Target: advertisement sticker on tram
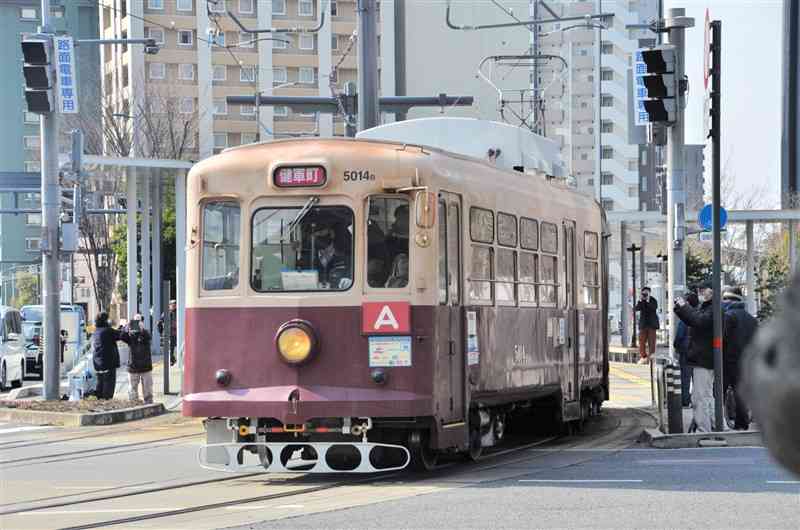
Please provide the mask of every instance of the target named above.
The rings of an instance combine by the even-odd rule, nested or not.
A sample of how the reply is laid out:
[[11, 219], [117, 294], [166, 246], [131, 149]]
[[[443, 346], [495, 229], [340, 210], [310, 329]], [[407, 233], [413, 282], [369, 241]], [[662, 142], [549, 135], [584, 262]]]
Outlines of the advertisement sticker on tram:
[[477, 332], [477, 313], [474, 311], [469, 311], [466, 313], [467, 319], [467, 352], [468, 366], [478, 365], [480, 361], [480, 355]]
[[371, 368], [384, 367], [408, 367], [412, 366], [411, 337], [407, 336], [374, 336], [369, 338], [369, 365]]

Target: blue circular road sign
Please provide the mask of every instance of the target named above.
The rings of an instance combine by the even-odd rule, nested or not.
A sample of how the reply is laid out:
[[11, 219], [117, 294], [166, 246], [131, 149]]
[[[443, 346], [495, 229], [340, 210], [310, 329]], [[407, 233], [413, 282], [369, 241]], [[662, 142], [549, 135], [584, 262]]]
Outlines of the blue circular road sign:
[[[705, 230], [712, 230], [713, 214], [713, 208], [711, 204], [706, 204], [701, 210], [698, 215], [698, 224]], [[727, 222], [727, 212], [724, 208], [720, 207], [720, 229], [724, 228]]]

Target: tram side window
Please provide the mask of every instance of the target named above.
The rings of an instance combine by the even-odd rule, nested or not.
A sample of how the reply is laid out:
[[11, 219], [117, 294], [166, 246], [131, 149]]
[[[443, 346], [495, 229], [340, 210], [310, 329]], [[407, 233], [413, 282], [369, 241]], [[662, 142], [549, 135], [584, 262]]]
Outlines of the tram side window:
[[274, 208], [260, 208], [254, 214], [252, 220], [251, 285], [257, 292], [321, 291], [341, 291], [349, 289], [353, 282], [353, 259], [354, 219], [352, 210], [345, 206], [328, 206], [308, 207], [304, 206]]
[[240, 208], [237, 203], [229, 201], [214, 201], [206, 203], [203, 209], [203, 228], [202, 273], [203, 290], [209, 291], [234, 289], [238, 285], [239, 277], [240, 233]]
[[472, 249], [471, 271], [469, 285], [470, 299], [475, 302], [492, 303], [492, 290], [493, 268], [492, 260], [493, 248], [473, 244]]
[[541, 222], [541, 241], [540, 241], [542, 253], [540, 257], [541, 275], [541, 284], [539, 287], [539, 300], [541, 305], [556, 306], [558, 299], [558, 275], [559, 271], [558, 264], [558, 229], [556, 225], [551, 223]]
[[528, 252], [519, 252], [519, 285], [518, 289], [519, 297], [519, 302], [527, 304], [536, 304], [536, 284], [538, 284], [538, 261], [539, 257], [537, 254]]
[[375, 288], [403, 288], [408, 285], [409, 269], [409, 204], [406, 198], [371, 197], [369, 203], [369, 211], [367, 231], [367, 248], [368, 286]]
[[497, 250], [496, 298], [499, 305], [513, 305], [515, 301], [515, 284], [516, 252], [512, 250], [502, 248]]
[[585, 232], [584, 237], [585, 244], [584, 251], [585, 258], [584, 263], [584, 305], [597, 307], [600, 302], [599, 298], [600, 286], [598, 255], [598, 237], [597, 233], [591, 232]]
[[537, 220], [522, 217], [520, 220], [520, 246], [524, 249], [533, 251], [538, 250], [539, 232]]

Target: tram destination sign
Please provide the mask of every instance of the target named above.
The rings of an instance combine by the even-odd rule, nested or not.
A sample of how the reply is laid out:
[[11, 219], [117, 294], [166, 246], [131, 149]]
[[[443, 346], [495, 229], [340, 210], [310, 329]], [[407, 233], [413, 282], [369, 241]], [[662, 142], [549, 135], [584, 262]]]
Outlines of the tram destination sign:
[[275, 169], [273, 178], [276, 186], [289, 188], [302, 187], [322, 187], [326, 182], [327, 178], [325, 169], [321, 166], [283, 166]]

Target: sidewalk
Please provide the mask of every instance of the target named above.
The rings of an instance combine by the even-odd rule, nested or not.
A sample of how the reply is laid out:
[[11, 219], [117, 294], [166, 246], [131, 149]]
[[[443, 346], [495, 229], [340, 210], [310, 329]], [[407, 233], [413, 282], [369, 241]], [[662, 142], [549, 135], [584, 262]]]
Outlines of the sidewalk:
[[[176, 365], [169, 368], [169, 386], [170, 394], [164, 395], [164, 373], [162, 355], [153, 356], [153, 393], [154, 403], [163, 403], [166, 409], [171, 410], [178, 410], [181, 400], [180, 393], [182, 382], [182, 370]], [[117, 382], [115, 392], [115, 399], [127, 399], [129, 387], [128, 374], [124, 366], [117, 370]], [[139, 392], [141, 400], [141, 387]]]

